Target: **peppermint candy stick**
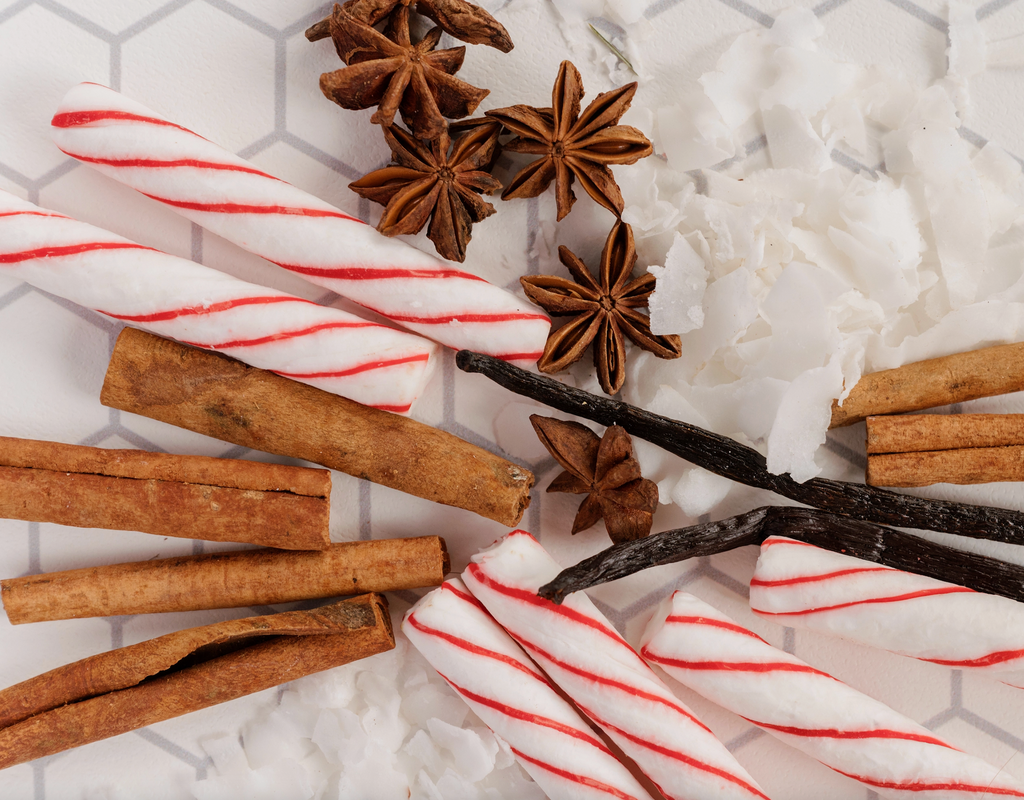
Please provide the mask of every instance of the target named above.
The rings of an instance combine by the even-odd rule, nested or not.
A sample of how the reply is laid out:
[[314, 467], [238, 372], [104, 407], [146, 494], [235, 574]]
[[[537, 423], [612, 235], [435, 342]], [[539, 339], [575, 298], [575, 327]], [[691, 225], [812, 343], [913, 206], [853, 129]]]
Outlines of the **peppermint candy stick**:
[[561, 568], [529, 533], [516, 530], [494, 546], [474, 556], [462, 578], [472, 593], [566, 694], [631, 758], [669, 800], [716, 798], [732, 800], [766, 799], [766, 795], [706, 726], [678, 700], [583, 593], [570, 594], [560, 606], [536, 596], [537, 589], [555, 577]]
[[651, 800], [650, 796], [569, 704], [559, 696], [543, 674], [457, 578], [451, 578], [418, 602], [407, 614], [401, 628], [411, 643], [494, 732], [508, 743], [523, 767], [552, 800]]
[[755, 724], [841, 774], [864, 783], [882, 796], [904, 800], [911, 797], [933, 800], [965, 800], [969, 798], [1024, 797], [1024, 789], [1005, 772], [973, 756], [963, 753], [915, 722], [789, 654], [775, 648], [706, 603], [686, 593], [677, 592], [660, 606], [643, 634], [641, 654], [684, 685]]
[[188, 344], [225, 353], [247, 363], [378, 408], [405, 414], [425, 386], [437, 347], [425, 339], [281, 292], [245, 282], [207, 267], [135, 243], [117, 235], [36, 206], [0, 190], [0, 274], [9, 275], [108, 316]]
[[334, 207], [262, 171], [211, 142], [106, 87], [85, 83], [68, 92], [52, 122], [54, 140], [61, 150], [171, 208], [196, 223], [247, 250], [370, 309], [407, 328], [456, 349], [471, 349], [507, 360], [536, 361], [542, 353], [550, 325], [550, 318], [506, 291], [377, 231]]
[[750, 600], [753, 612], [782, 624], [827, 633], [906, 656], [959, 669], [982, 672], [1011, 685], [1024, 689], [1024, 605], [1012, 600], [854, 558], [783, 537], [769, 537], [763, 544], [751, 585]]

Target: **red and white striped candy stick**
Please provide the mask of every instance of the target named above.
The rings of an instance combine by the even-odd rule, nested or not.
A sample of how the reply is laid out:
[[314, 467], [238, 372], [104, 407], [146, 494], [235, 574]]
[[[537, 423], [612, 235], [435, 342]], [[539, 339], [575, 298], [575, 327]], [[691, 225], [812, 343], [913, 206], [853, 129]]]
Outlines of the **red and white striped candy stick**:
[[910, 719], [789, 654], [779, 650], [698, 598], [678, 591], [658, 609], [643, 635], [641, 653], [684, 685], [755, 724], [845, 776], [859, 780], [883, 796], [904, 800], [911, 797], [938, 800], [959, 800], [1001, 797], [1024, 797], [1024, 787], [1000, 769], [959, 750]]
[[959, 669], [972, 670], [1024, 689], [1024, 604], [1003, 597], [981, 593], [960, 586], [865, 561], [783, 537], [771, 537], [764, 542], [751, 585], [750, 602], [755, 613], [786, 625], [828, 633], [903, 655]]
[[536, 361], [542, 352], [550, 325], [549, 317], [508, 292], [395, 239], [384, 237], [371, 227], [328, 204], [264, 172], [213, 143], [108, 88], [88, 83], [73, 88], [65, 97], [52, 122], [53, 138], [62, 151], [176, 210], [185, 217], [245, 249], [380, 314], [409, 329], [456, 349], [468, 348], [508, 360]]
[[561, 606], [536, 596], [537, 589], [560, 573], [560, 567], [533, 537], [524, 531], [514, 531], [494, 546], [474, 556], [462, 578], [472, 593], [568, 696], [630, 757], [670, 800], [713, 798], [753, 800], [767, 796], [707, 727], [685, 705], [679, 701], [582, 592], [569, 595]]
[[458, 578], [452, 578], [424, 597], [407, 614], [401, 628], [415, 647], [490, 728], [508, 743], [524, 768], [552, 800], [650, 800], [650, 796], [579, 715], [559, 694], [524, 652], [492, 618]]
[[247, 363], [378, 408], [406, 413], [425, 385], [438, 346], [425, 339], [281, 292], [245, 282], [207, 267], [135, 243], [117, 235], [36, 206], [0, 190], [0, 274], [8, 275], [111, 317], [179, 341], [228, 354]]

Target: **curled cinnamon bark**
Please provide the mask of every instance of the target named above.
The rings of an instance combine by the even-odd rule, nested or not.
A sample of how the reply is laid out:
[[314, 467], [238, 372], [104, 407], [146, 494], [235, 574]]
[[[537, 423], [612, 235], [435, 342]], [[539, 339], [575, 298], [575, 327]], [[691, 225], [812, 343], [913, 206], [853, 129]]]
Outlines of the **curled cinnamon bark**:
[[394, 648], [394, 637], [384, 597], [369, 594], [313, 610], [235, 620], [178, 632], [82, 660], [0, 691], [0, 769], [29, 761], [195, 711]]

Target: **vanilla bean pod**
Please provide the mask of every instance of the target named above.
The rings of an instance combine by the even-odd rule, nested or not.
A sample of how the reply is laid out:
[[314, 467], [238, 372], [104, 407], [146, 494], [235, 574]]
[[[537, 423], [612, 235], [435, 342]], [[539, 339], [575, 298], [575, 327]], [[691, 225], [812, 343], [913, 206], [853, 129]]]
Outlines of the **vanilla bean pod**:
[[755, 450], [727, 437], [652, 413], [620, 401], [595, 395], [529, 372], [497, 359], [468, 351], [459, 351], [456, 362], [462, 371], [479, 373], [510, 390], [560, 410], [607, 426], [618, 424], [632, 435], [646, 440], [702, 468], [740, 483], [774, 492], [796, 502], [838, 514], [881, 524], [938, 531], [1024, 545], [1024, 514], [1013, 510], [915, 497], [861, 484], [817, 478], [799, 484], [787, 474], [774, 475], [767, 470], [765, 458]]
[[1024, 601], [1024, 567], [931, 542], [910, 534], [870, 523], [838, 516], [816, 509], [768, 506], [726, 519], [659, 533], [646, 538], [615, 545], [564, 570], [537, 593], [542, 597], [560, 603], [565, 595], [629, 575], [647, 568], [727, 551], [745, 545], [758, 545], [770, 536], [785, 536], [858, 558], [1019, 601]]

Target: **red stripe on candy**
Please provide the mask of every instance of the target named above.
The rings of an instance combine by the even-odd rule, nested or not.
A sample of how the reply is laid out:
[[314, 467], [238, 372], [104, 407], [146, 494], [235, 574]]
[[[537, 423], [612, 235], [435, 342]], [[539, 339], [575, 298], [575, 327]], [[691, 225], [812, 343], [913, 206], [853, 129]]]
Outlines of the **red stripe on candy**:
[[749, 585], [753, 586], [778, 587], [826, 581], [835, 578], [858, 574], [880, 572], [896, 573], [898, 571], [888, 567], [880, 566], [852, 568], [814, 575], [801, 576], [785, 579], [764, 579], [752, 578]]
[[645, 658], [658, 664], [693, 671], [718, 671], [759, 673], [786, 672], [812, 674], [832, 680], [837, 680], [824, 672], [802, 663], [780, 662], [742, 662], [720, 661], [691, 661], [667, 657], [656, 654], [648, 647], [644, 647], [641, 651]]
[[124, 168], [152, 168], [156, 169], [180, 167], [240, 172], [255, 175], [277, 181], [281, 180], [269, 174], [250, 166], [198, 160], [199, 159], [182, 159], [164, 160], [140, 158], [128, 159], [116, 159], [93, 157], [62, 150], [65, 154], [82, 162]]
[[290, 378], [302, 380], [345, 377], [375, 370], [388, 368], [410, 363], [425, 362], [430, 358], [428, 352], [411, 356], [384, 361], [367, 362], [342, 370], [325, 372], [303, 373], [293, 373], [274, 370], [275, 374]]
[[628, 732], [602, 720], [588, 709], [584, 709], [585, 713], [593, 719], [598, 725], [605, 727], [635, 744], [672, 759], [683, 763], [699, 771], [708, 773], [724, 779], [745, 789], [755, 796], [766, 800], [770, 800], [766, 795], [740, 777], [681, 752], [670, 749]]
[[775, 612], [752, 608], [755, 613], [765, 616], [797, 616], [823, 612], [863, 605], [888, 603], [956, 593], [974, 593], [971, 589], [964, 587], [950, 586], [885, 597], [872, 598], [796, 611], [786, 612]]
[[457, 588], [449, 582], [444, 582], [441, 587], [442, 591], [447, 591], [453, 594], [460, 599], [471, 604], [490, 617], [489, 613], [480, 601], [469, 593], [461, 590]]
[[111, 121], [118, 122], [137, 122], [166, 127], [174, 128], [192, 135], [197, 135], [184, 127], [163, 119], [135, 114], [123, 111], [99, 109], [57, 113], [51, 120], [51, 126], [59, 128], [70, 128], [94, 125], [95, 123]]
[[631, 697], [638, 698], [661, 705], [682, 716], [709, 733], [714, 734], [707, 726], [677, 703], [664, 697], [643, 690], [633, 685], [620, 682], [561, 660], [515, 633], [509, 631], [510, 635], [522, 644], [525, 649], [540, 656], [565, 671], [610, 688], [618, 690]]
[[240, 348], [258, 346], [272, 342], [288, 340], [314, 334], [322, 331], [335, 329], [383, 328], [387, 326], [367, 321], [359, 322], [332, 322], [319, 324], [295, 331], [287, 331], [270, 334], [260, 338], [211, 343], [203, 343], [191, 342], [182, 340], [184, 344], [211, 349], [221, 349]]
[[439, 638], [457, 647], [473, 654], [498, 661], [512, 667], [536, 680], [547, 684], [546, 680], [521, 662], [509, 656], [479, 646], [463, 638], [428, 626], [420, 622], [413, 613], [407, 620], [410, 625], [422, 633]]
[[196, 316], [216, 313], [250, 305], [264, 305], [293, 302], [314, 305], [311, 301], [289, 296], [256, 296], [252, 297], [244, 297], [203, 306], [193, 306], [157, 312], [145, 315], [119, 315], [108, 311], [98, 310], [108, 316], [128, 322], [158, 322], [170, 320], [185, 316]]
[[615, 758], [605, 744], [583, 730], [569, 726], [549, 718], [509, 706], [496, 700], [472, 692], [460, 686], [443, 674], [439, 672], [444, 679], [460, 694], [472, 701], [493, 709], [511, 718], [525, 722], [548, 728], [564, 735], [583, 742], [594, 747], [610, 757]]
[[975, 659], [953, 660], [932, 659], [919, 657], [922, 660], [937, 664], [956, 668], [963, 667], [984, 667], [1024, 658], [1024, 650], [1011, 650], [1009, 651], [997, 651]]
[[156, 252], [155, 249], [128, 242], [89, 242], [70, 245], [56, 245], [13, 253], [0, 253], [0, 264], [11, 264], [38, 259], [71, 256], [89, 252], [113, 250], [139, 250]]
[[275, 262], [278, 266], [300, 274], [326, 278], [357, 281], [366, 280], [419, 279], [446, 279], [457, 278], [486, 283], [486, 280], [475, 275], [454, 269], [420, 269], [389, 267], [312, 267]]
[[543, 769], [568, 781], [582, 785], [608, 794], [620, 800], [638, 800], [634, 797], [614, 787], [588, 777], [557, 768], [550, 764], [526, 755], [515, 748], [511, 748], [513, 753], [520, 759]]
[[253, 214], [295, 216], [322, 218], [334, 218], [363, 223], [355, 218], [336, 210], [316, 209], [275, 205], [253, 205], [234, 203], [206, 203], [187, 201], [173, 200], [142, 192], [143, 195], [170, 206], [183, 209], [210, 213], [233, 214]]
[[816, 737], [845, 740], [870, 739], [890, 739], [912, 741], [930, 744], [953, 750], [958, 750], [942, 740], [928, 735], [886, 729], [849, 731], [836, 729], [808, 729], [771, 724], [752, 719], [744, 718], [751, 723], [768, 730], [803, 737]]
[[981, 786], [952, 781], [948, 782], [938, 782], [912, 781], [904, 782], [879, 780], [841, 771], [832, 767], [835, 772], [863, 783], [867, 785], [879, 788], [912, 792], [965, 792], [978, 793], [984, 795], [995, 795], [1017, 797], [1024, 797], [1024, 793], [1013, 789], [999, 788], [988, 786]]

